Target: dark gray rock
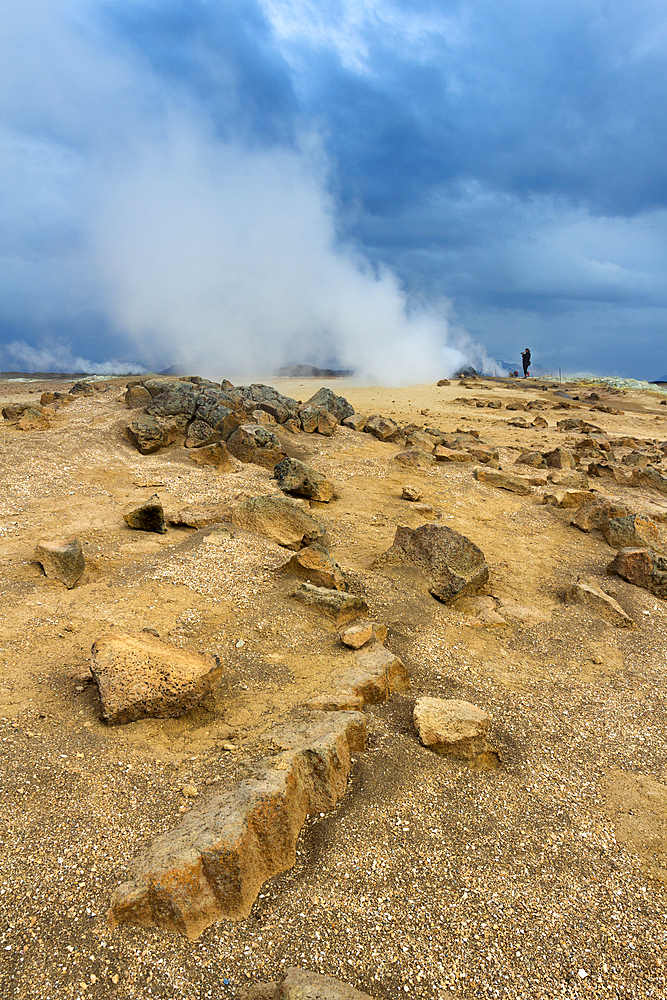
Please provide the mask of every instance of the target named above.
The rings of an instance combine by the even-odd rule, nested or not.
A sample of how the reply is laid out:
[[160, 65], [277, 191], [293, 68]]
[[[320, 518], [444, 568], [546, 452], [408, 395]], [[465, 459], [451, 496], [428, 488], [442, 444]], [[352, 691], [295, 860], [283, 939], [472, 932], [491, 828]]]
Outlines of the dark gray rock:
[[401, 526], [396, 529], [393, 545], [378, 562], [405, 564], [418, 568], [427, 579], [429, 592], [437, 599], [445, 603], [450, 603], [460, 596], [477, 593], [490, 577], [483, 551], [465, 536], [446, 526], [426, 524], [414, 529]]
[[269, 469], [273, 469], [285, 457], [286, 453], [278, 438], [268, 428], [254, 424], [243, 424], [237, 428], [227, 441], [227, 445], [229, 453], [243, 462], [256, 464]]
[[164, 511], [156, 493], [143, 504], [124, 513], [124, 520], [132, 529], [165, 534], [167, 530], [165, 522]]
[[344, 397], [336, 395], [332, 390], [322, 387], [300, 407], [300, 410], [309, 407], [327, 411], [335, 417], [336, 422], [340, 423], [345, 419], [354, 413], [354, 408]]
[[322, 502], [328, 502], [334, 497], [334, 486], [323, 475], [302, 462], [287, 456], [274, 467], [274, 475], [281, 489], [286, 493]]
[[160, 419], [150, 414], [142, 413], [126, 427], [126, 432], [128, 438], [141, 454], [151, 454], [172, 443], [183, 435], [183, 427], [175, 418]]

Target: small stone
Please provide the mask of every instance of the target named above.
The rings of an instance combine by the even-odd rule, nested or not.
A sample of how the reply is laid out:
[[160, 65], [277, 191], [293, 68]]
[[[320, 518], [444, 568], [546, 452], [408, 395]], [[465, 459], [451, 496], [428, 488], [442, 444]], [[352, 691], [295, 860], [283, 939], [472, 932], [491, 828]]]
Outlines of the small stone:
[[357, 650], [373, 639], [383, 642], [387, 639], [387, 629], [385, 625], [370, 621], [363, 621], [352, 625], [339, 635], [343, 644]]
[[422, 500], [423, 494], [419, 489], [411, 486], [402, 486], [401, 498], [411, 502], [418, 502]]
[[131, 529], [156, 533], [166, 533], [167, 529], [165, 522], [164, 509], [156, 493], [143, 504], [124, 513], [124, 520]]
[[329, 617], [333, 618], [338, 624], [343, 624], [368, 612], [368, 607], [364, 598], [348, 593], [304, 583], [292, 594], [294, 598], [309, 607], [313, 607]]
[[181, 791], [185, 798], [196, 798], [199, 794], [198, 790], [195, 785], [190, 784], [186, 784], [182, 786]]
[[39, 541], [36, 547], [34, 559], [41, 564], [47, 578], [53, 578], [64, 584], [67, 589], [72, 589], [83, 574], [85, 567], [85, 562], [80, 541], [76, 537], [66, 541]]
[[447, 755], [462, 759], [472, 759], [486, 750], [486, 737], [491, 719], [490, 714], [466, 701], [453, 699], [447, 700], [429, 697], [421, 697], [416, 703], [413, 714], [414, 723], [422, 743], [440, 755]]
[[473, 474], [475, 479], [488, 485], [503, 489], [522, 495], [526, 495], [531, 493], [531, 487], [521, 478], [496, 470], [485, 468], [476, 468]]

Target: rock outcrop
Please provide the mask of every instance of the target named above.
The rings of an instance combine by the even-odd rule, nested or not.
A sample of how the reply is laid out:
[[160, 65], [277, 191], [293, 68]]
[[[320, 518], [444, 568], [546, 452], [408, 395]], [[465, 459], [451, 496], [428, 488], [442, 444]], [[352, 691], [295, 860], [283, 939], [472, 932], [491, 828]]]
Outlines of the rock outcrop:
[[144, 717], [167, 718], [177, 717], [197, 705], [211, 692], [213, 685], [221, 675], [222, 667], [217, 657], [206, 654], [189, 652], [164, 641], [147, 632], [114, 632], [100, 638], [93, 644], [90, 670], [98, 689], [102, 706], [102, 716], [108, 723], [127, 723]]
[[[145, 405], [144, 411], [128, 425], [126, 432], [129, 439], [142, 454], [149, 454], [174, 442], [183, 443], [189, 448], [234, 439], [229, 451], [242, 461], [253, 462], [272, 468], [276, 463], [270, 464], [270, 439], [258, 439], [254, 444], [249, 438], [248, 426], [260, 427], [266, 424], [281, 425], [292, 431], [300, 429], [310, 433], [317, 432], [330, 435], [341, 420], [352, 416], [355, 410], [343, 397], [337, 396], [329, 389], [322, 388], [304, 405], [264, 384], [236, 387], [226, 380], [220, 385], [201, 378], [188, 376], [181, 378], [149, 378], [128, 383], [126, 402], [129, 407]], [[275, 459], [279, 462], [285, 454], [283, 450]], [[235, 433], [242, 428], [247, 428], [244, 434]]]
[[363, 714], [342, 713], [313, 713], [310, 719], [282, 732], [272, 731], [272, 742], [285, 750], [253, 767], [254, 774], [188, 814], [179, 828], [156, 839], [133, 866], [132, 880], [119, 886], [113, 895], [109, 917], [112, 926], [122, 923], [156, 926], [181, 933], [193, 939], [215, 920], [247, 918], [259, 889], [266, 880], [292, 867], [295, 861], [295, 844], [304, 821], [310, 814], [330, 811], [345, 794], [351, 766], [350, 751], [363, 749], [365, 742], [365, 720]]

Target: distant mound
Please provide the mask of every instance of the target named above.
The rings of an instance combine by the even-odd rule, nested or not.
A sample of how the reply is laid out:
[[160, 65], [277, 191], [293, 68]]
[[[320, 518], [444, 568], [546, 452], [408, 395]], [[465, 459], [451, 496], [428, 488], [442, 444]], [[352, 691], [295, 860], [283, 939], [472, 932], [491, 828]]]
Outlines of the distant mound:
[[656, 380], [652, 380], [650, 384], [667, 384], [667, 375]]
[[299, 377], [334, 378], [346, 378], [353, 377], [355, 373], [353, 369], [339, 369], [319, 368], [309, 365], [299, 364], [297, 365], [287, 365], [277, 370], [274, 375], [278, 377], [299, 378]]

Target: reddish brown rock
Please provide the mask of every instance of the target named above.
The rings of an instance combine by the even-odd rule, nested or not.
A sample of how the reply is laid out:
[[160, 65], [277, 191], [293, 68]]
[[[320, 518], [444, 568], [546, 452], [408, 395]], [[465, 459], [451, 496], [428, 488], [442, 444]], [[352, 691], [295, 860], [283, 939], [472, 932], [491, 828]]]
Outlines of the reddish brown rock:
[[627, 548], [648, 548], [660, 550], [663, 546], [660, 531], [654, 521], [648, 516], [637, 514], [611, 518], [602, 524], [601, 529], [609, 545], [616, 549]]
[[607, 568], [607, 573], [615, 573], [631, 583], [649, 591], [662, 599], [667, 599], [667, 558], [657, 554], [648, 548], [622, 548]]

